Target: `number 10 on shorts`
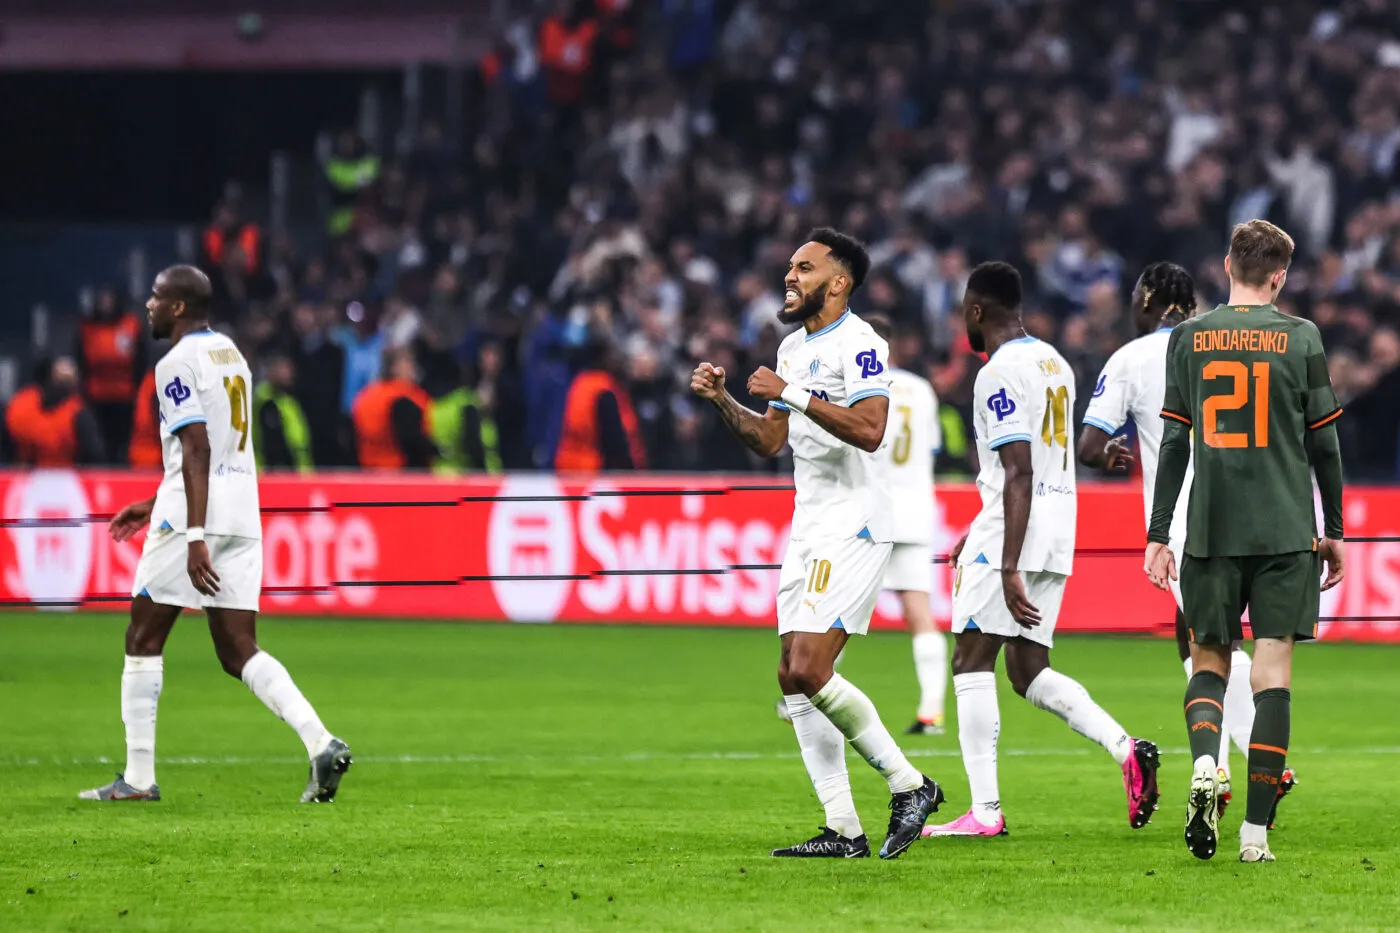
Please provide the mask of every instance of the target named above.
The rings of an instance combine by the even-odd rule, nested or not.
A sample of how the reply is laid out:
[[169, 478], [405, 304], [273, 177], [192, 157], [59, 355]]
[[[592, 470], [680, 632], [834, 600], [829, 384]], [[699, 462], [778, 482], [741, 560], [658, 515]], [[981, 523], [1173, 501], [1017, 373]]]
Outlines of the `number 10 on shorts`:
[[811, 568], [808, 575], [806, 591], [810, 593], [824, 593], [827, 588], [831, 572], [831, 564], [829, 560], [812, 559]]

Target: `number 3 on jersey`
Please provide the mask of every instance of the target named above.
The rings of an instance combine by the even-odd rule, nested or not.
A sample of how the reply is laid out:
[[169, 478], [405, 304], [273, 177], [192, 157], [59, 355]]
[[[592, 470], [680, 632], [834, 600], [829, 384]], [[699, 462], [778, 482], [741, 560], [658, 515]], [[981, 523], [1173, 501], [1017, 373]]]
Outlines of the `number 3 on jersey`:
[[224, 377], [224, 386], [229, 399], [232, 430], [240, 435], [238, 451], [242, 453], [245, 449], [250, 428], [248, 391], [246, 382], [241, 374], [230, 377]]
[[1068, 430], [1069, 408], [1069, 391], [1067, 386], [1062, 385], [1052, 389], [1046, 388], [1046, 406], [1041, 435], [1043, 442], [1048, 446], [1060, 445], [1063, 449], [1062, 469], [1068, 469]]
[[[1218, 412], [1242, 409], [1250, 401], [1249, 380], [1250, 372], [1242, 361], [1215, 360], [1205, 365], [1202, 374], [1204, 380], [1229, 379], [1233, 382], [1229, 394], [1212, 395], [1204, 400], [1202, 412], [1204, 422], [1202, 436], [1204, 443], [1211, 448], [1246, 448], [1251, 446], [1247, 432], [1222, 432], [1217, 430]], [[1254, 430], [1253, 447], [1268, 448], [1270, 363], [1265, 361], [1253, 362], [1254, 400]]]

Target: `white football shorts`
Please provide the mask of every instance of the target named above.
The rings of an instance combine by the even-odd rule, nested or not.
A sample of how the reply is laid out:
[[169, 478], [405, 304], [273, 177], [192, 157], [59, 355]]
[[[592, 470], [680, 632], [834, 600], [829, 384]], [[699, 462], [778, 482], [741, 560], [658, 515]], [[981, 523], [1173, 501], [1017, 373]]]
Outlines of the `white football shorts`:
[[778, 629], [780, 636], [792, 632], [823, 633], [838, 626], [853, 635], [867, 632], [890, 558], [892, 545], [888, 542], [875, 542], [867, 538], [790, 540], [781, 569], [777, 603]]
[[206, 539], [213, 568], [219, 577], [219, 592], [212, 597], [203, 595], [196, 590], [188, 575], [188, 545], [183, 532], [148, 533], [134, 577], [132, 596], [146, 595], [157, 604], [191, 609], [218, 608], [258, 611], [262, 577], [263, 553], [261, 539], [229, 536], [209, 535]]
[[896, 592], [915, 591], [927, 593], [931, 592], [933, 580], [932, 545], [927, 543], [907, 543], [895, 542], [893, 546], [889, 563], [885, 573], [882, 588]]
[[1042, 622], [1034, 627], [1024, 627], [1015, 621], [1005, 603], [999, 569], [989, 564], [959, 564], [955, 572], [952, 606], [952, 631], [955, 635], [970, 630], [1006, 637], [1020, 637], [1052, 648], [1054, 632], [1066, 585], [1069, 576], [1045, 571], [1023, 571], [1022, 575], [1030, 602], [1039, 610]]

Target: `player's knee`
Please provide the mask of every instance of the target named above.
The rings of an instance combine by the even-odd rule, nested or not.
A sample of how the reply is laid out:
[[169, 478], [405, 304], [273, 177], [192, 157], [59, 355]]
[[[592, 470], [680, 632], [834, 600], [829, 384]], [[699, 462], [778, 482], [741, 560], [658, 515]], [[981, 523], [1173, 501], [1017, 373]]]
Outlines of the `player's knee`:
[[1008, 663], [1007, 668], [1008, 679], [1015, 693], [1023, 699], [1027, 696], [1030, 686], [1039, 672], [1032, 674], [1020, 666], [1014, 666]]
[[257, 650], [256, 644], [239, 641], [216, 644], [216, 653], [222, 668], [228, 675], [236, 679], [241, 679], [242, 672], [247, 662]]
[[152, 627], [138, 624], [134, 620], [128, 627], [125, 634], [125, 653], [129, 656], [156, 656], [162, 654], [164, 639], [163, 633]]
[[780, 688], [784, 696], [794, 695], [798, 691], [791, 676], [790, 666], [786, 660], [779, 664], [777, 672], [777, 677]]
[[146, 631], [140, 630], [133, 626], [127, 629], [125, 640], [125, 653], [129, 656], [140, 657], [161, 655], [163, 647], [163, 639], [156, 634]]
[[833, 671], [830, 664], [825, 664], [816, 658], [797, 658], [790, 661], [787, 674], [787, 679], [793, 693], [800, 693], [809, 697], [820, 691], [831, 678]]
[[954, 675], [994, 671], [997, 654], [995, 650], [989, 651], [975, 639], [971, 639], [960, 636], [955, 643], [952, 662], [952, 671]]

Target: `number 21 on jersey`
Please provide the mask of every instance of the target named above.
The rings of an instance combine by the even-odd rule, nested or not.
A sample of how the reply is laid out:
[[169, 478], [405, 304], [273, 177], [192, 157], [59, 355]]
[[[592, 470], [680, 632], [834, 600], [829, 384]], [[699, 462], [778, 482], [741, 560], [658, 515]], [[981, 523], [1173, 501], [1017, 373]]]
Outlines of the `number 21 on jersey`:
[[1238, 410], [1250, 403], [1250, 370], [1241, 361], [1214, 360], [1207, 364], [1201, 373], [1204, 380], [1230, 379], [1232, 387], [1229, 392], [1210, 396], [1203, 401], [1203, 414], [1202, 439], [1206, 445], [1213, 448], [1265, 448], [1269, 446], [1269, 409], [1270, 363], [1266, 361], [1254, 362], [1252, 368], [1254, 389], [1253, 406], [1254, 422], [1253, 445], [1247, 432], [1224, 432], [1217, 430], [1218, 412]]

